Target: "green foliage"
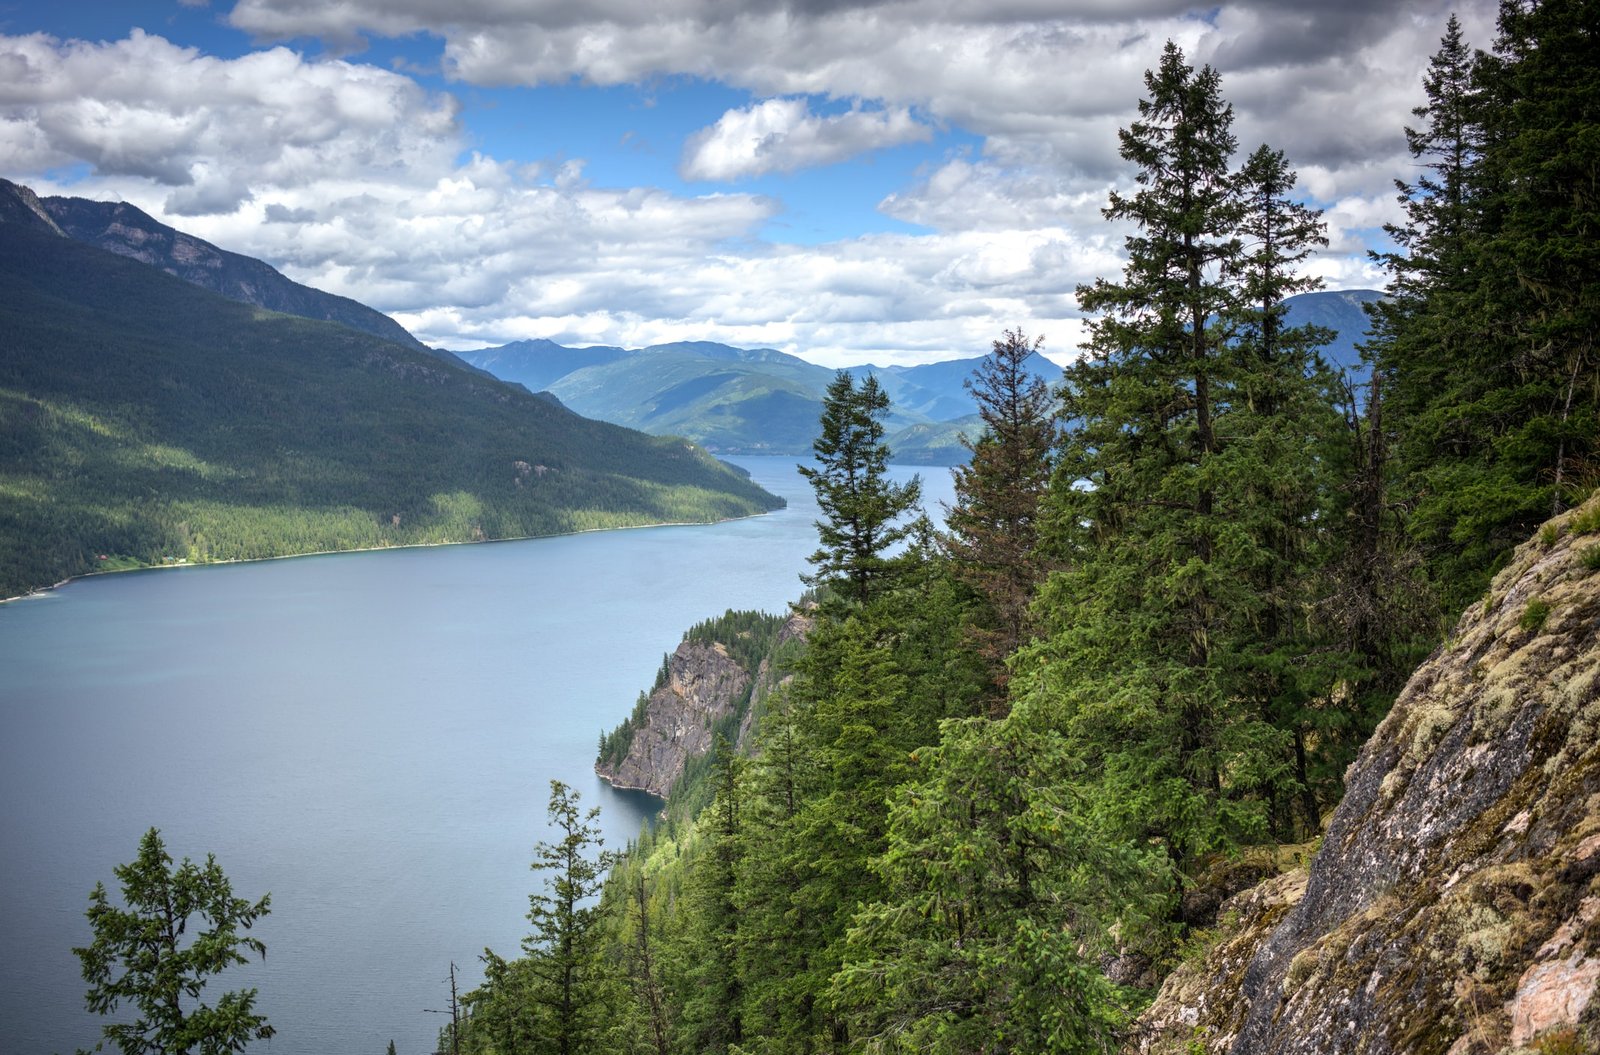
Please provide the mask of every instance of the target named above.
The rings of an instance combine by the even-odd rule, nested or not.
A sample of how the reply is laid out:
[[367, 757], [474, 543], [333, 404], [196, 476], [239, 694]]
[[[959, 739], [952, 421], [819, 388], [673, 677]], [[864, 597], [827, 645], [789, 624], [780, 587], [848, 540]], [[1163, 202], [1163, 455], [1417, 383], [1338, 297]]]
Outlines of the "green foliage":
[[[991, 430], [976, 437], [946, 546], [929, 546], [919, 524], [892, 558], [880, 532], [861, 548], [862, 526], [895, 505], [870, 487], [888, 456], [875, 422], [884, 394], [836, 377], [813, 477], [825, 510], [814, 580], [825, 589], [793, 678], [760, 715], [753, 757], [719, 751], [689, 768], [658, 828], [643, 835], [601, 899], [609, 925], [599, 959], [629, 981], [601, 1050], [708, 1051], [720, 1053], [1114, 1051], [1146, 994], [1111, 982], [1105, 965], [1144, 964], [1146, 979], [1203, 950], [1208, 932], [1183, 933], [1177, 896], [1209, 856], [1253, 841], [1305, 839], [1340, 795], [1343, 768], [1439, 632], [1438, 603], [1485, 573], [1534, 506], [1580, 492], [1594, 439], [1566, 427], [1592, 413], [1594, 378], [1575, 325], [1592, 307], [1577, 288], [1592, 250], [1545, 229], [1562, 269], [1505, 234], [1538, 229], [1518, 196], [1550, 193], [1495, 99], [1520, 97], [1536, 126], [1547, 116], [1529, 78], [1575, 47], [1566, 7], [1511, 3], [1502, 8], [1502, 43], [1489, 67], [1471, 59], [1454, 23], [1429, 75], [1425, 128], [1411, 134], [1423, 175], [1409, 186], [1391, 295], [1374, 310], [1373, 377], [1361, 394], [1317, 354], [1326, 329], [1288, 324], [1305, 258], [1323, 239], [1319, 216], [1294, 202], [1295, 175], [1282, 154], [1263, 146], [1235, 165], [1231, 118], [1214, 71], [1191, 68], [1169, 44], [1121, 146], [1140, 173], [1135, 192], [1111, 197], [1107, 217], [1132, 224], [1126, 271], [1079, 291], [1091, 319], [1089, 354], [1066, 372], [1062, 429], [1042, 446], [1038, 388], [1001, 372], [1031, 346], [1011, 333], [979, 387]], [[772, 656], [760, 623], [695, 627], [690, 637]], [[1585, 510], [1564, 522], [1573, 536], [1600, 530], [1600, 513]], [[1492, 162], [1524, 183], [1515, 192], [1480, 176]], [[1593, 82], [1559, 87], [1580, 114]], [[1537, 630], [1550, 608], [1535, 599], [1521, 621]], [[1564, 166], [1583, 144], [1545, 144]], [[1482, 274], [1490, 258], [1509, 262], [1506, 275]], [[1545, 282], [1516, 293], [1508, 274]], [[1032, 607], [1007, 626], [1019, 597]], [[1600, 568], [1600, 545], [1579, 559]], [[1488, 327], [1503, 306], [1509, 329]]]
[[611, 980], [599, 955], [602, 907], [594, 900], [616, 855], [600, 851], [602, 844], [596, 825], [599, 809], [581, 810], [579, 793], [552, 779], [548, 816], [560, 839], [536, 843], [532, 870], [544, 874], [544, 890], [529, 896], [532, 932], [523, 942], [523, 957], [510, 962], [485, 949], [485, 983], [462, 998], [471, 1013], [462, 1031], [463, 1051], [510, 1055], [572, 1055], [589, 1050], [605, 1028]]
[[978, 404], [984, 432], [969, 444], [970, 462], [954, 470], [956, 503], [949, 511], [947, 548], [959, 576], [982, 602], [968, 626], [979, 652], [987, 662], [996, 693], [989, 710], [999, 714], [1004, 707], [1002, 690], [1008, 677], [1003, 663], [1029, 632], [1028, 608], [1046, 565], [1037, 553], [1039, 508], [1051, 477], [1056, 436], [1053, 401], [1041, 380], [1027, 369], [1027, 363], [1042, 344], [1042, 338], [1030, 342], [1020, 330], [1006, 333], [967, 384]]
[[1519, 627], [1523, 630], [1529, 632], [1535, 632], [1542, 628], [1551, 611], [1551, 606], [1541, 599], [1535, 598], [1528, 601], [1519, 620]]
[[679, 440], [654, 439], [579, 417], [549, 402], [409, 349], [343, 327], [260, 311], [205, 292], [141, 264], [57, 237], [10, 226], [0, 244], [0, 326], [8, 335], [0, 347], [0, 597], [101, 568], [270, 557], [327, 550], [510, 538], [658, 522], [700, 522], [757, 513], [778, 504], [747, 478]]
[[1574, 535], [1592, 534], [1600, 531], [1600, 503], [1595, 503], [1579, 511], [1567, 525], [1569, 531]]
[[827, 587], [846, 602], [863, 605], [889, 586], [912, 555], [889, 556], [893, 547], [911, 538], [917, 525], [904, 522], [920, 502], [920, 481], [914, 478], [908, 485], [893, 484], [885, 477], [890, 452], [884, 441], [883, 418], [890, 401], [871, 375], [858, 386], [850, 374], [841, 370], [829, 386], [823, 405], [820, 434], [813, 446], [818, 466], [799, 466], [799, 471], [814, 488], [824, 520], [816, 522], [821, 546], [809, 559], [817, 570], [804, 580], [810, 586]]
[[1424, 550], [1448, 611], [1458, 610], [1479, 593], [1502, 561], [1542, 520], [1564, 509], [1573, 482], [1600, 453], [1600, 362], [1594, 355], [1600, 258], [1593, 232], [1600, 223], [1600, 203], [1589, 190], [1598, 155], [1592, 129], [1600, 118], [1600, 60], [1591, 40], [1593, 13], [1586, 4], [1512, 2], [1502, 4], [1494, 52], [1473, 54], [1452, 17], [1425, 82], [1428, 103], [1415, 112], [1424, 124], [1407, 135], [1423, 174], [1415, 184], [1398, 184], [1408, 221], [1390, 231], [1402, 250], [1382, 258], [1393, 276], [1375, 348], [1378, 367], [1387, 376], [1402, 466], [1391, 501], [1414, 508], [1409, 527]]
[[102, 883], [95, 884], [87, 914], [95, 939], [89, 946], [74, 949], [89, 987], [86, 998], [89, 1010], [105, 1016], [126, 1002], [138, 1012], [134, 1022], [104, 1025], [100, 1051], [107, 1040], [125, 1055], [220, 1055], [243, 1050], [251, 1040], [268, 1039], [276, 1032], [255, 1010], [255, 988], [225, 993], [209, 1005], [198, 1000], [209, 979], [231, 965], [247, 963], [246, 951], [265, 958], [265, 943], [244, 933], [269, 912], [270, 894], [253, 903], [233, 896], [230, 882], [210, 854], [202, 867], [186, 859], [175, 868], [155, 827], [141, 838], [137, 859], [113, 870], [121, 884], [122, 909], [112, 904]]
[[1102, 975], [1098, 962], [1148, 926], [1164, 907], [1158, 893], [1166, 887], [1161, 856], [1096, 828], [1072, 778], [1079, 767], [1063, 740], [1020, 709], [999, 722], [972, 720], [945, 723], [938, 747], [917, 751], [918, 775], [895, 792], [887, 848], [875, 865], [885, 883], [885, 898], [862, 906], [847, 939], [849, 957], [833, 979], [833, 999], [847, 1010], [854, 1038], [877, 1050], [914, 1052], [973, 1052], [999, 1046], [1007, 1050], [1050, 1052], [1112, 1052], [1134, 999]]

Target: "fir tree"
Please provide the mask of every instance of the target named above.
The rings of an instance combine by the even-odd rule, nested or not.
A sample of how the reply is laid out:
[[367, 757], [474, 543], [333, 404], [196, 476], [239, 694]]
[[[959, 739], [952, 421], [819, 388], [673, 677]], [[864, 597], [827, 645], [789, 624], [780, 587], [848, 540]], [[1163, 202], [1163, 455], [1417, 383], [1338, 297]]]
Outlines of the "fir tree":
[[524, 940], [529, 988], [525, 999], [534, 1007], [538, 1024], [533, 1051], [569, 1055], [585, 1051], [600, 1024], [596, 954], [599, 908], [593, 901], [614, 858], [605, 852], [589, 856], [603, 845], [596, 826], [598, 807], [582, 812], [577, 792], [552, 779], [548, 818], [560, 837], [558, 841], [536, 843], [533, 870], [545, 873], [546, 891], [530, 895], [529, 919], [533, 926], [532, 934]]
[[271, 1039], [276, 1030], [255, 1009], [255, 988], [224, 993], [208, 1004], [197, 1000], [211, 977], [230, 966], [247, 963], [246, 951], [265, 958], [264, 942], [245, 933], [270, 911], [270, 895], [253, 902], [233, 896], [231, 883], [210, 855], [202, 867], [186, 859], [175, 868], [156, 828], [150, 828], [142, 838], [135, 861], [115, 868], [125, 908], [113, 906], [102, 883], [93, 889], [87, 914], [95, 939], [86, 947], [73, 949], [89, 987], [86, 998], [89, 1010], [102, 1015], [115, 1011], [124, 1001], [138, 1011], [134, 1022], [104, 1025], [103, 1036], [125, 1055], [220, 1055], [243, 1050], [252, 1039]]
[[1028, 369], [1028, 361], [1042, 344], [1042, 338], [1030, 341], [1021, 330], [1007, 331], [965, 384], [977, 404], [984, 430], [976, 440], [964, 440], [972, 454], [968, 463], [953, 470], [957, 503], [948, 511], [948, 550], [959, 578], [976, 592], [982, 604], [970, 630], [993, 684], [990, 711], [997, 716], [1004, 713], [1005, 660], [1027, 635], [1029, 604], [1046, 568], [1037, 551], [1037, 517], [1052, 471], [1055, 436], [1052, 399], [1043, 381]]
[[888, 448], [884, 443], [883, 417], [889, 406], [888, 398], [872, 375], [858, 385], [851, 375], [841, 370], [826, 391], [819, 435], [813, 446], [818, 466], [799, 466], [800, 473], [812, 484], [824, 519], [816, 522], [821, 546], [809, 559], [817, 570], [804, 579], [809, 585], [830, 587], [848, 603], [865, 604], [890, 583], [905, 560], [887, 556], [887, 551], [910, 537], [913, 529], [904, 519], [919, 506], [920, 480], [898, 485], [887, 479]]

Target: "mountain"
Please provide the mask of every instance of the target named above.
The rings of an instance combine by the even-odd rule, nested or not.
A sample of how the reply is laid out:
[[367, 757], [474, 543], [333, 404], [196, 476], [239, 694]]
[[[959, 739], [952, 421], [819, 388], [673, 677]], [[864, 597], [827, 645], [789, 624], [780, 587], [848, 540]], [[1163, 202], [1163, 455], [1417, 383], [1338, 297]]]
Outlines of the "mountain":
[[1545, 525], [1494, 579], [1489, 593], [1417, 671], [1347, 773], [1345, 791], [1310, 862], [1235, 895], [1217, 911], [1216, 927], [1166, 980], [1126, 1050], [1144, 1055], [1312, 1055], [1399, 1052], [1482, 1055], [1494, 1052], [1583, 1052], [1600, 1039], [1600, 617], [1600, 496]]
[[464, 361], [503, 380], [521, 384], [532, 392], [546, 390], [558, 379], [585, 367], [604, 364], [632, 354], [624, 349], [606, 346], [568, 348], [545, 339], [519, 341], [482, 351], [453, 353]]
[[[505, 380], [518, 382], [533, 390], [546, 389], [577, 412], [660, 435], [681, 434], [722, 453], [765, 453], [806, 456], [815, 437], [824, 393], [836, 372], [774, 349], [742, 349], [712, 342], [682, 342], [629, 350], [608, 346], [568, 348], [545, 339], [455, 354]], [[909, 367], [854, 366], [849, 371], [859, 378], [875, 374], [893, 402], [887, 423], [897, 459], [918, 464], [954, 464], [966, 457], [957, 437], [971, 425], [977, 407], [962, 385], [980, 361], [976, 358]], [[1058, 383], [1062, 370], [1039, 355], [1030, 364], [1050, 384]]]
[[[34, 198], [61, 232], [76, 240], [154, 266], [174, 276], [235, 301], [301, 317], [337, 323], [460, 364], [451, 353], [432, 350], [420, 342], [393, 319], [361, 303], [294, 282], [264, 262], [221, 249], [205, 241], [161, 223], [131, 204], [64, 197]], [[21, 198], [16, 185], [0, 179], [0, 198]]]
[[[630, 350], [609, 346], [570, 348], [545, 339], [455, 354], [472, 365], [536, 391], [546, 389], [578, 413], [659, 435], [682, 435], [716, 452], [808, 456], [817, 431], [824, 391], [836, 372], [774, 349], [741, 349], [711, 342], [683, 342]], [[874, 375], [891, 399], [886, 438], [897, 462], [953, 466], [969, 456], [960, 437], [974, 435], [979, 426], [976, 404], [965, 387], [982, 356], [911, 366], [858, 365], [846, 369], [858, 379]], [[1373, 290], [1307, 293], [1288, 300], [1290, 325], [1317, 323], [1336, 332], [1324, 353], [1337, 365], [1360, 367], [1354, 344], [1366, 335], [1367, 319], [1360, 305], [1382, 296]], [[1028, 359], [1029, 369], [1053, 389], [1062, 379], [1063, 369], [1037, 352]]]
[[0, 452], [0, 597], [39, 587], [85, 571], [186, 561], [254, 558], [336, 549], [515, 537], [659, 522], [708, 521], [769, 510], [781, 503], [744, 476], [682, 440], [656, 438], [580, 417], [554, 402], [431, 356], [427, 352], [341, 325], [272, 312], [221, 297], [143, 263], [64, 237], [14, 192], [0, 195]]
[[1291, 327], [1312, 324], [1333, 330], [1336, 337], [1320, 350], [1330, 364], [1365, 373], [1355, 344], [1366, 339], [1370, 324], [1362, 305], [1382, 300], [1383, 294], [1373, 290], [1347, 290], [1343, 291], [1319, 291], [1298, 295], [1287, 300], [1286, 324]]

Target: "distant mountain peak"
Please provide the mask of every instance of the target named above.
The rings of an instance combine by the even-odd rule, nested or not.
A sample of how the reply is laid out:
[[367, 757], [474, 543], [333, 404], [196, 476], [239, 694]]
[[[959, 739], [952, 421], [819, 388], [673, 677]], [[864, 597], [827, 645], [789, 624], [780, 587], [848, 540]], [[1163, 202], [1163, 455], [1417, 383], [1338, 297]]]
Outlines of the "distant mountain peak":
[[50, 216], [35, 193], [28, 187], [0, 178], [0, 223], [9, 223], [52, 232], [63, 237], [68, 237]]

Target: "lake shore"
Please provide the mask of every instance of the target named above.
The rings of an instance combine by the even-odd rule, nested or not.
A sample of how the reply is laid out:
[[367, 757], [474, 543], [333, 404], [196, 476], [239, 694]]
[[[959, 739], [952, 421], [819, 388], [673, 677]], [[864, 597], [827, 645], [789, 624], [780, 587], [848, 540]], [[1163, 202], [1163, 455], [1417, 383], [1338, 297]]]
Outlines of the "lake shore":
[[186, 560], [86, 572], [22, 594], [0, 599], [0, 605], [48, 597], [55, 591], [73, 582], [103, 576], [239, 564], [251, 564], [269, 561], [292, 560], [310, 557], [398, 550], [494, 544], [576, 536], [594, 533], [653, 529], [675, 527], [704, 527], [753, 519], [770, 515], [787, 506], [778, 509], [712, 521], [688, 521], [656, 522], [584, 529], [546, 534], [500, 538], [366, 546], [248, 558], [232, 558], [195, 562]]

